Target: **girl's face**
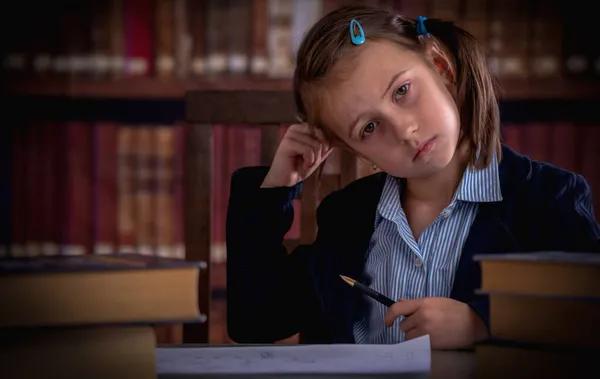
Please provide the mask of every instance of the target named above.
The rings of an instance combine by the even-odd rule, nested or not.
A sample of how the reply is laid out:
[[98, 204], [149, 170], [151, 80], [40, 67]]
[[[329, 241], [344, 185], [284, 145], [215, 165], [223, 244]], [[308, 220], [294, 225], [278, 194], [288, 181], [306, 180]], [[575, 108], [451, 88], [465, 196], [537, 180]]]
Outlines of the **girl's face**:
[[441, 68], [433, 68], [416, 53], [388, 42], [368, 41], [364, 46], [360, 46], [361, 52], [347, 62], [341, 62], [340, 68], [345, 75], [343, 79], [325, 89], [323, 109], [324, 122], [336, 135], [359, 155], [366, 158], [390, 175], [406, 178], [424, 178], [442, 170], [450, 163], [455, 155], [460, 129], [458, 109], [451, 93], [453, 80], [444, 67], [449, 67], [443, 56], [430, 55]]

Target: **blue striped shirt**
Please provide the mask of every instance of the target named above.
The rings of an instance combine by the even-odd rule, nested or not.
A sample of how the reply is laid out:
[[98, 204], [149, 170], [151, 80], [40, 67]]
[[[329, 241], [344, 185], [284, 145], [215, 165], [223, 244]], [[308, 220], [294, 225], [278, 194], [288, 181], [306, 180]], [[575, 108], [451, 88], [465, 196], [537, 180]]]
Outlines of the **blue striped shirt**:
[[[451, 202], [429, 226], [420, 235], [418, 242], [414, 238], [401, 204], [402, 180], [388, 175], [385, 183], [377, 209], [375, 220], [375, 230], [371, 238], [365, 266], [366, 275], [372, 279], [371, 287], [394, 300], [430, 297], [449, 297], [452, 289], [455, 273], [464, 243], [477, 211], [478, 204], [484, 202], [497, 202], [502, 200], [497, 158], [486, 169], [477, 171], [466, 169]], [[397, 319], [393, 327], [387, 329], [383, 319], [388, 308], [367, 297], [368, 308], [363, 316], [354, 326], [354, 335], [356, 343], [396, 343], [404, 341], [404, 334], [398, 326], [402, 318]]]

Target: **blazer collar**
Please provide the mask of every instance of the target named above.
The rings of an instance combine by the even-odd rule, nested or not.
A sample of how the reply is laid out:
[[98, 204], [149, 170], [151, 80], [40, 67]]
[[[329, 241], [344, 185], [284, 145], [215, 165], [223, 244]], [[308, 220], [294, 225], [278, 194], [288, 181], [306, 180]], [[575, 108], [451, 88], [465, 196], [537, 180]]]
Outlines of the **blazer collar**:
[[460, 259], [471, 259], [472, 252], [489, 253], [505, 252], [520, 249], [517, 240], [511, 231], [510, 221], [513, 208], [507, 206], [507, 201], [514, 199], [516, 191], [521, 187], [528, 174], [524, 162], [524, 158], [504, 145], [502, 151], [502, 159], [499, 165], [498, 175], [502, 194], [502, 201], [479, 204], [477, 215], [472, 225], [467, 239], [463, 248], [463, 255]]
[[354, 343], [353, 326], [364, 299], [362, 294], [345, 283], [338, 275], [345, 275], [365, 283], [369, 285], [369, 279], [364, 276], [364, 266], [369, 243], [374, 230], [375, 212], [387, 174], [377, 173], [353, 182], [338, 194], [341, 198], [334, 210], [339, 221], [332, 239], [326, 242], [328, 251], [318, 252], [312, 256], [316, 263], [312, 266], [319, 268], [312, 273], [321, 298], [321, 306], [327, 319], [325, 320], [332, 332], [332, 343]]
[[475, 254], [495, 254], [520, 251], [522, 247], [514, 233], [513, 223], [516, 217], [512, 214], [515, 210], [513, 206], [507, 206], [507, 201], [513, 200], [522, 187], [529, 173], [527, 159], [503, 145], [501, 162], [499, 166], [499, 177], [503, 198], [502, 202], [484, 203], [479, 204], [478, 212], [471, 227], [463, 248], [453, 285], [451, 296], [459, 300], [465, 300], [473, 295], [473, 282], [480, 286], [481, 278], [481, 271], [478, 263], [472, 260]]

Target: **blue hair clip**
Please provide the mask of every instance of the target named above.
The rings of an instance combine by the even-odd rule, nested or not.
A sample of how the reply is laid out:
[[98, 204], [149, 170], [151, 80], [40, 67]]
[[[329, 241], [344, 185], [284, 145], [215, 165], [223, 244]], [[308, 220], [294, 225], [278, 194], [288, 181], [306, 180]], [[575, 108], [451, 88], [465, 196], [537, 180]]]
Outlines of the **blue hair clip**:
[[[361, 25], [360, 24], [357, 20], [353, 19], [352, 19], [350, 23], [350, 32], [351, 40], [354, 45], [359, 45], [364, 43], [365, 41], [365, 35]], [[357, 36], [355, 33], [355, 25], [358, 29], [359, 33]]]
[[430, 34], [427, 30], [424, 24], [424, 21], [428, 19], [427, 18], [423, 16], [419, 16], [416, 18], [417, 26], [416, 24], [417, 34], [419, 36], [423, 36], [428, 37], [431, 35]]

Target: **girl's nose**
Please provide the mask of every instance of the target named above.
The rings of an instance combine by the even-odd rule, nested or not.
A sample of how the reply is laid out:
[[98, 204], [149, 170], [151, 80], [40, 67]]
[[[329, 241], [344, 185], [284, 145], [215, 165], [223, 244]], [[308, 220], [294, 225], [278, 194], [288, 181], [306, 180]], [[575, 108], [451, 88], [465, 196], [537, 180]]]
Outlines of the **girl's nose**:
[[408, 143], [412, 140], [414, 140], [414, 135], [418, 129], [418, 125], [415, 121], [410, 119], [406, 117], [397, 117], [392, 120], [392, 127], [395, 138], [400, 142], [404, 144]]

